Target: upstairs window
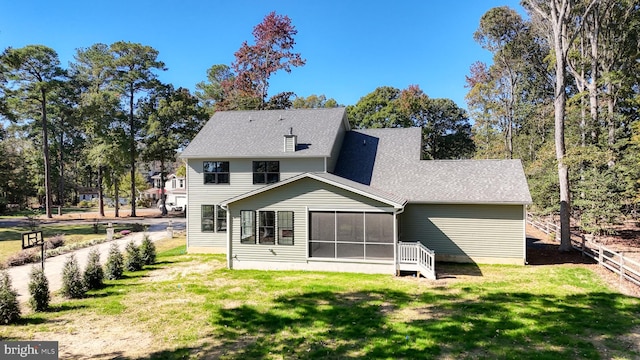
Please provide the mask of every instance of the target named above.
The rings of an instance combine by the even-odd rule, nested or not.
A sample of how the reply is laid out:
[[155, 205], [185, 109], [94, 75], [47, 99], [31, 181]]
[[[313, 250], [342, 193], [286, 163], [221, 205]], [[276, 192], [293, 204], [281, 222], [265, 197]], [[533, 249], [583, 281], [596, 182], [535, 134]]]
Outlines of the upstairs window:
[[279, 161], [253, 161], [253, 184], [269, 184], [278, 182], [280, 180], [280, 176]]
[[203, 161], [204, 184], [229, 184], [229, 161]]

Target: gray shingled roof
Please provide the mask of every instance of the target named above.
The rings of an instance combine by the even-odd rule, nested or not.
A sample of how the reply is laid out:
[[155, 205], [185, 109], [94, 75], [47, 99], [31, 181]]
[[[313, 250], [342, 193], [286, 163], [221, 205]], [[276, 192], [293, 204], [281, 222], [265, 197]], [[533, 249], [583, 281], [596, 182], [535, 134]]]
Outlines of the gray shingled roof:
[[260, 188], [228, 199], [222, 202], [224, 205], [238, 201], [286, 185], [304, 178], [310, 178], [350, 191], [388, 204], [396, 208], [401, 208], [405, 205], [406, 200], [396, 195], [372, 188], [366, 185], [337, 176], [333, 174], [320, 172], [315, 172], [311, 173], [304, 173]]
[[522, 165], [519, 160], [420, 160], [419, 154], [421, 141], [421, 133], [419, 128], [412, 129], [372, 129], [353, 131], [346, 134], [344, 142], [336, 168], [336, 175], [371, 186], [373, 188], [398, 195], [406, 199], [411, 203], [466, 203], [481, 204], [485, 203], [518, 204], [528, 204], [532, 202]]
[[[328, 109], [306, 109], [284, 110], [254, 111], [236, 111], [216, 112], [213, 116], [182, 153], [181, 158], [206, 158], [283, 157], [327, 157], [331, 155], [331, 150], [337, 139], [339, 129], [343, 125], [348, 131], [348, 122], [346, 121], [345, 108], [332, 108]], [[295, 152], [284, 152], [284, 135], [289, 134], [290, 128], [297, 137], [297, 148]]]

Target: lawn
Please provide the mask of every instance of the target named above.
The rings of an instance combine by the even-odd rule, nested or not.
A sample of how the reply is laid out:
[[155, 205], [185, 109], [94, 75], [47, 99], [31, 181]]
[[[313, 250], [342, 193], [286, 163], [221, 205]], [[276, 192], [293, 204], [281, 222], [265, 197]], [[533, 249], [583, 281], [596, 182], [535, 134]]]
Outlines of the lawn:
[[[355, 358], [409, 359], [424, 358], [457, 359], [640, 359], [640, 300], [609, 289], [588, 266], [480, 266], [439, 264], [440, 279], [433, 281], [411, 277], [334, 273], [286, 271], [242, 271], [225, 269], [225, 256], [185, 254], [184, 246], [161, 252], [157, 264], [142, 272], [130, 273], [123, 280], [109, 281], [104, 289], [91, 292], [87, 298], [73, 301], [54, 298], [52, 312], [25, 315], [20, 324], [0, 327], [0, 337], [4, 339], [56, 340], [60, 342], [61, 358], [132, 358], [173, 359], [196, 358], [246, 359], [332, 359]], [[158, 244], [163, 250], [177, 243]]]

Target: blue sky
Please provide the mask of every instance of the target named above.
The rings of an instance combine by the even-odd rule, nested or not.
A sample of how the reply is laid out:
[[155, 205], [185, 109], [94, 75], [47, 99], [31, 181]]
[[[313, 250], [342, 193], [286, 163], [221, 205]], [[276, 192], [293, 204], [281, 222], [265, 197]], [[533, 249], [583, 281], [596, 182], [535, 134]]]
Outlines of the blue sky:
[[113, 0], [101, 1], [0, 0], [0, 49], [41, 43], [57, 51], [64, 67], [72, 60], [76, 50], [100, 42], [108, 44], [122, 40], [152, 46], [160, 52], [159, 57], [169, 69], [159, 75], [162, 81], [193, 90], [198, 82], [206, 79], [206, 70], [213, 64], [232, 64], [234, 53], [244, 41], [252, 42], [252, 30], [270, 11], [289, 16], [298, 31], [295, 49], [308, 61], [304, 67], [294, 68], [291, 73], [279, 72], [271, 78], [270, 94], [291, 90], [299, 96], [323, 94], [345, 105], [353, 104], [379, 86], [392, 86], [402, 89], [417, 83], [429, 97], [453, 99], [459, 106], [466, 108], [464, 83], [471, 64], [477, 60], [491, 62], [491, 55], [472, 40], [482, 14], [491, 8], [506, 5], [523, 12], [517, 0], [399, 1], [351, 1], [347, 0], [305, 1], [300, 0], [166, 1]]

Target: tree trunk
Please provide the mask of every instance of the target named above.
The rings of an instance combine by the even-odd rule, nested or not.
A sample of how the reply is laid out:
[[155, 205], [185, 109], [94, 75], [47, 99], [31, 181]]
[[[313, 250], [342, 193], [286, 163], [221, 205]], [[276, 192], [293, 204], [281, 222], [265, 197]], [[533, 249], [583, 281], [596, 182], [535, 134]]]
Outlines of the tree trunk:
[[591, 50], [591, 82], [587, 85], [589, 90], [590, 108], [591, 120], [593, 128], [592, 137], [594, 144], [598, 145], [600, 127], [598, 113], [598, 97], [597, 84], [599, 75], [598, 71], [599, 61], [598, 47], [599, 27], [599, 19], [598, 8], [596, 5], [593, 9], [592, 17], [593, 21], [593, 28], [589, 35]]
[[97, 182], [98, 191], [99, 209], [99, 213], [100, 217], [105, 217], [104, 206], [103, 184], [103, 168], [102, 166], [98, 166], [98, 184]]
[[119, 201], [119, 187], [118, 180], [114, 175], [114, 183], [115, 203], [115, 213], [114, 215], [116, 218], [119, 217], [119, 210], [120, 206]]
[[616, 141], [616, 126], [614, 110], [615, 110], [615, 103], [614, 97], [613, 84], [609, 83], [607, 86], [607, 107], [608, 129], [608, 139], [607, 143], [610, 154], [610, 158], [608, 161], [608, 168], [615, 166], [614, 148]]
[[564, 16], [564, 12], [568, 10], [566, 7], [562, 9], [558, 8], [559, 4], [555, 3], [555, 9], [551, 11], [554, 48], [556, 61], [555, 69], [554, 112], [555, 147], [558, 166], [558, 170], [560, 193], [560, 223], [561, 227], [560, 232], [561, 238], [560, 251], [569, 251], [572, 249], [570, 236], [570, 198], [569, 175], [568, 165], [564, 163], [566, 152], [564, 130], [564, 122], [566, 99], [566, 82], [565, 78], [566, 56], [569, 44], [566, 44], [566, 28]]
[[45, 204], [46, 214], [47, 218], [52, 218], [52, 199], [51, 201], [50, 161], [48, 139], [47, 121], [46, 102], [46, 93], [43, 88], [41, 91], [41, 97], [42, 102], [41, 104], [42, 124], [43, 144], [44, 162], [45, 199]]
[[160, 162], [160, 172], [161, 200], [161, 208], [162, 216], [166, 216], [168, 212], [166, 206], [165, 182], [165, 169], [164, 162], [162, 159]]
[[133, 86], [131, 84], [129, 117], [130, 121], [130, 162], [131, 170], [130, 168], [131, 182], [131, 212], [130, 216], [135, 218], [136, 214], [136, 198], [135, 175], [136, 174], [135, 163], [136, 157], [135, 152], [136, 148], [135, 139], [135, 130], [134, 111], [133, 107], [134, 103], [134, 93]]
[[64, 150], [63, 146], [64, 136], [64, 132], [61, 128], [60, 134], [59, 143], [59, 173], [58, 196], [58, 204], [63, 207], [64, 203], [64, 188], [65, 184], [64, 173], [64, 156], [63, 152]]

